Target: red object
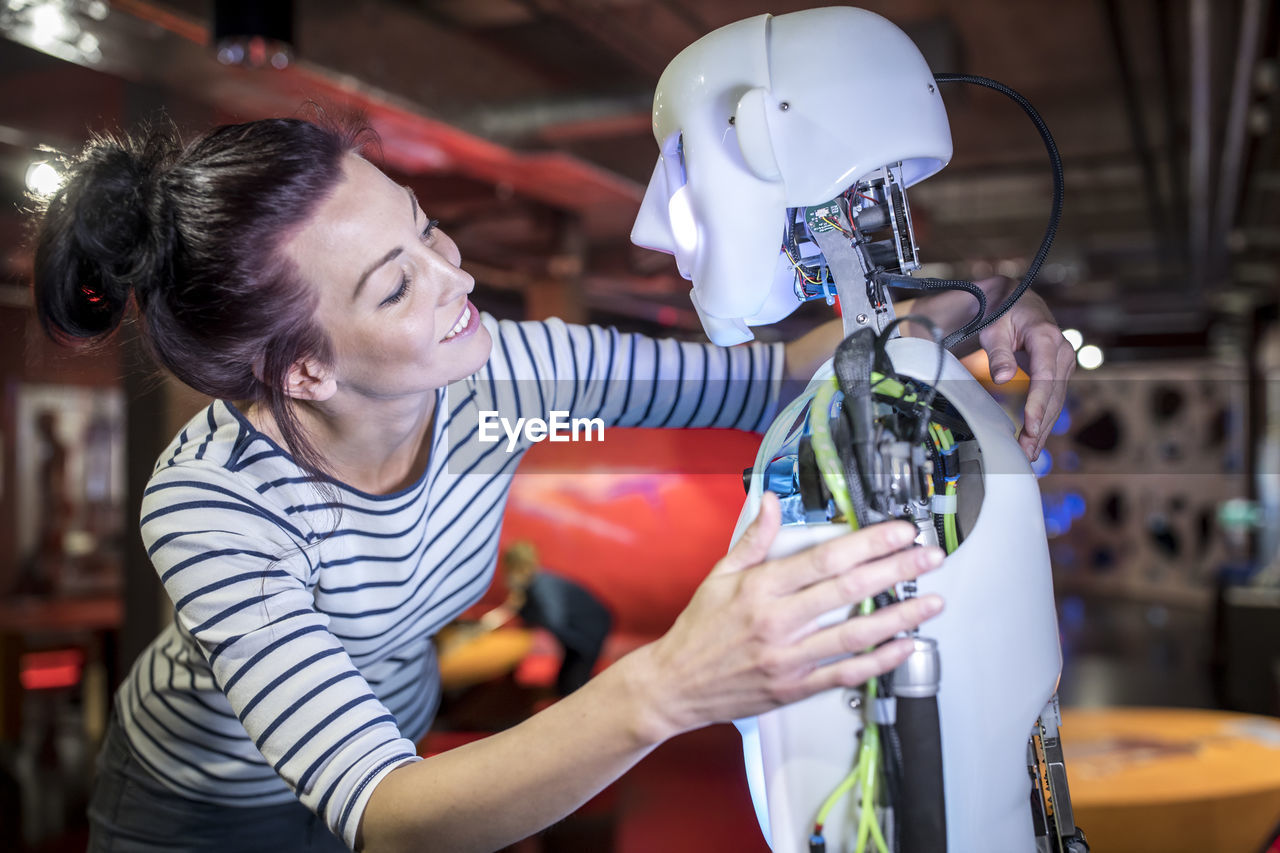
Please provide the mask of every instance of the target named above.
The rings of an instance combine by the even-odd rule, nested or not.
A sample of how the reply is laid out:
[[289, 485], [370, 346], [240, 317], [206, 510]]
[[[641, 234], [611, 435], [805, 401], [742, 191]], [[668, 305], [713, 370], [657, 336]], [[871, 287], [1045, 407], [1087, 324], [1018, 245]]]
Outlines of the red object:
[[[586, 587], [612, 611], [615, 633], [656, 637], [666, 631], [714, 564], [725, 554], [745, 496], [741, 471], [752, 464], [761, 437], [751, 433], [718, 429], [676, 430], [609, 428], [603, 443], [540, 443], [529, 452], [513, 482], [501, 537], [501, 548], [519, 540], [533, 543], [544, 568]], [[483, 612], [505, 598], [501, 575], [472, 614]]]
[[83, 666], [83, 653], [78, 649], [56, 650], [58, 651], [33, 652], [22, 655], [19, 664], [19, 672], [20, 682], [23, 688], [29, 690], [54, 689], [74, 686], [80, 682]]

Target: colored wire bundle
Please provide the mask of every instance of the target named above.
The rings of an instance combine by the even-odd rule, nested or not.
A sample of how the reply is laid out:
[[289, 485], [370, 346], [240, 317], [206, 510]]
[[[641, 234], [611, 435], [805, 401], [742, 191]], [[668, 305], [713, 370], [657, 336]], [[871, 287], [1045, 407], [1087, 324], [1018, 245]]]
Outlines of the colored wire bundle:
[[[823, 830], [830, 812], [839, 801], [851, 791], [860, 791], [859, 814], [856, 853], [864, 853], [868, 841], [874, 842], [879, 853], [889, 853], [876, 809], [879, 780], [880, 733], [878, 724], [873, 719], [865, 719], [856, 765], [824, 802], [817, 813], [810, 842], [811, 849], [825, 849]], [[858, 524], [843, 471], [843, 466], [830, 433], [831, 405], [838, 385], [833, 378], [816, 389], [810, 411], [810, 424], [813, 446], [819, 470], [829, 492], [852, 529], [857, 529]], [[876, 677], [866, 683], [866, 700], [869, 708], [877, 699], [879, 681]], [[873, 600], [867, 598], [859, 606], [859, 614], [869, 615], [874, 608]]]
[[957, 447], [950, 429], [932, 422], [929, 427], [930, 434], [939, 453], [944, 462], [943, 483], [944, 481], [943, 505], [940, 510], [935, 500], [935, 511], [943, 516], [944, 548], [947, 554], [953, 553], [959, 546], [955, 504], [959, 476], [958, 467], [948, 464], [957, 451]]

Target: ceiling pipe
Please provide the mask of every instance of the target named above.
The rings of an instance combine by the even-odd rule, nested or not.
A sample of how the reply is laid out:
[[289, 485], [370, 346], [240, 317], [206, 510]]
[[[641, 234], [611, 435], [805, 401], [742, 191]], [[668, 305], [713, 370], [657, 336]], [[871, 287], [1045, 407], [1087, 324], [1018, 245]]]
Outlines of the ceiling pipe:
[[1173, 252], [1173, 240], [1168, 221], [1167, 208], [1160, 188], [1156, 160], [1148, 138], [1143, 112], [1143, 101], [1133, 69], [1120, 10], [1116, 0], [1102, 0], [1107, 26], [1120, 79], [1132, 144], [1141, 169], [1143, 188], [1149, 220], [1156, 236], [1158, 258], [1169, 259]]
[[[246, 70], [220, 64], [213, 56], [209, 28], [146, 0], [113, 0], [110, 15], [103, 21], [85, 22], [84, 30], [94, 30], [102, 49], [100, 61], [91, 62], [61, 53], [52, 54], [94, 69], [203, 100], [240, 119], [296, 114], [307, 100], [361, 110], [379, 135], [385, 164], [407, 175], [455, 173], [507, 188], [520, 196], [583, 215], [597, 236], [627, 234], [643, 194], [642, 185], [576, 157], [558, 152], [519, 152], [425, 114], [422, 107], [345, 75], [300, 60], [283, 69]], [[48, 46], [15, 30], [5, 35], [36, 50], [49, 53]]]
[[1188, 224], [1191, 289], [1197, 292], [1205, 287], [1210, 254], [1211, 218], [1212, 74], [1211, 57], [1212, 17], [1210, 0], [1189, 0], [1190, 80], [1190, 123]]
[[1241, 191], [1241, 175], [1247, 141], [1247, 128], [1253, 75], [1266, 16], [1266, 4], [1261, 0], [1244, 0], [1236, 49], [1236, 60], [1218, 184], [1218, 202], [1213, 223], [1212, 244], [1215, 256], [1209, 259], [1214, 268], [1226, 266], [1226, 242], [1234, 222]]
[[1171, 0], [1155, 0], [1156, 36], [1155, 42], [1160, 73], [1160, 93], [1164, 125], [1165, 166], [1171, 206], [1174, 215], [1169, 223], [1174, 250], [1171, 257], [1175, 259], [1181, 275], [1184, 279], [1188, 274], [1188, 255], [1186, 219], [1177, 214], [1188, 209], [1187, 195], [1182, 167], [1184, 153], [1177, 117], [1176, 71], [1174, 67], [1172, 50], [1174, 17], [1170, 8]]

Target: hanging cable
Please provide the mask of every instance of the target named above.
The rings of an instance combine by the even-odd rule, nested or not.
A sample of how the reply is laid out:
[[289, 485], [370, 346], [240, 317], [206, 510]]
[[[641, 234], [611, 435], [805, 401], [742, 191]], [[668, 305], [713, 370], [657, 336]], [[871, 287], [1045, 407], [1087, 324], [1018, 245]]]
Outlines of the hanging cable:
[[[1006, 314], [1035, 279], [1048, 254], [1060, 223], [1064, 193], [1064, 182], [1062, 161], [1055, 142], [1044, 120], [1026, 98], [1011, 88], [992, 79], [975, 75], [942, 73], [933, 75], [938, 83], [961, 82], [988, 88], [1003, 94], [1016, 102], [1031, 119], [1040, 135], [1050, 160], [1053, 180], [1053, 197], [1049, 219], [1043, 240], [1028, 269], [1016, 288], [991, 315], [985, 316], [985, 296], [979, 299], [980, 309], [973, 319], [959, 330], [947, 336], [945, 345], [950, 348], [976, 334]], [[975, 295], [976, 285], [968, 281], [924, 278], [917, 279], [906, 275], [879, 272], [874, 275], [883, 285], [922, 290], [945, 289], [960, 289]]]

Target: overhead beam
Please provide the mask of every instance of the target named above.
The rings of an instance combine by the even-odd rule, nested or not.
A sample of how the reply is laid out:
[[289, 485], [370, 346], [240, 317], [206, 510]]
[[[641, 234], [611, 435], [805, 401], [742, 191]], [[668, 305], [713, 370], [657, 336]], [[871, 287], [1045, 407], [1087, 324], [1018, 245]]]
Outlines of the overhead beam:
[[295, 114], [307, 99], [363, 110], [380, 137], [386, 164], [408, 175], [454, 172], [509, 189], [515, 193], [592, 219], [594, 231], [627, 232], [644, 191], [637, 183], [564, 153], [521, 153], [427, 115], [423, 107], [349, 77], [300, 61], [283, 70], [252, 70], [220, 65], [210, 53], [208, 28], [145, 0], [115, 0], [107, 20], [84, 24], [99, 40], [102, 58], [97, 64], [52, 50], [17, 31], [8, 35], [34, 49], [48, 52], [121, 77], [206, 100], [225, 113], [242, 119]]
[[596, 0], [527, 0], [540, 11], [555, 16], [629, 61], [639, 70], [656, 80], [670, 61], [680, 50], [705, 34], [706, 28], [679, 5], [669, 5], [661, 0], [639, 3], [617, 4], [601, 3]]

